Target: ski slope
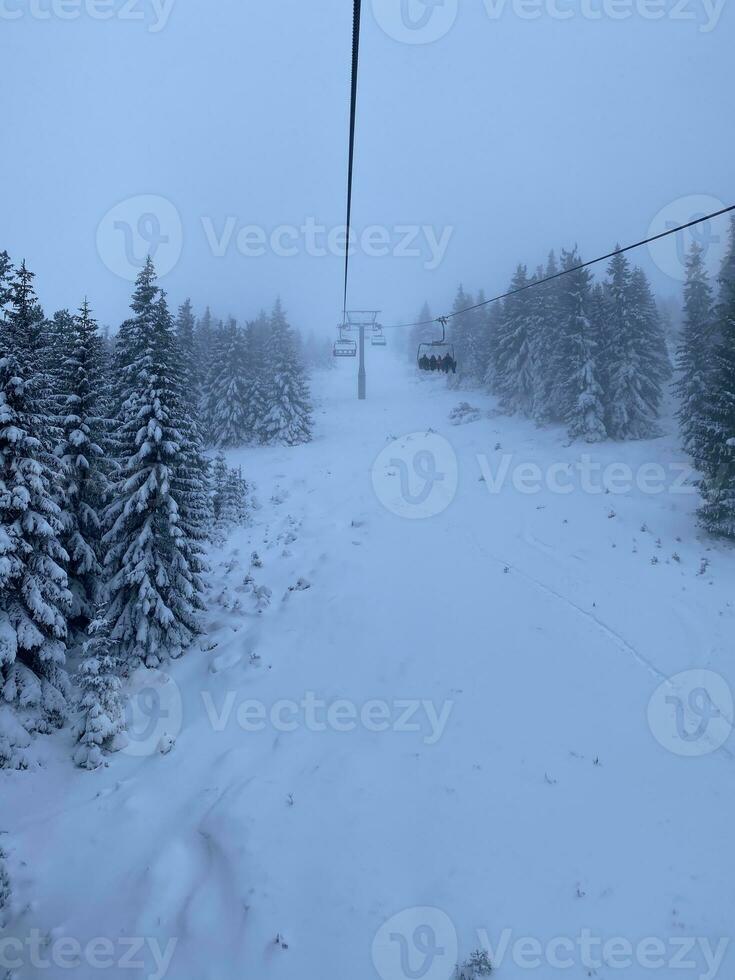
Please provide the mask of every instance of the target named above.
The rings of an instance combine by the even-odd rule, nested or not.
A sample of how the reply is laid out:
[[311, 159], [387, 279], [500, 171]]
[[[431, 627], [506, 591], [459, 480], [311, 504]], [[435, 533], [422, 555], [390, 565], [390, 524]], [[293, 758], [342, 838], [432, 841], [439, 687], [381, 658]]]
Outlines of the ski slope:
[[[732, 723], [734, 553], [696, 533], [692, 493], [590, 492], [573, 480], [573, 492], [521, 492], [510, 476], [492, 493], [505, 454], [511, 474], [524, 461], [568, 475], [586, 452], [603, 464], [681, 463], [674, 437], [636, 445], [567, 446], [564, 431], [495, 415], [489, 396], [448, 391], [443, 378], [419, 378], [382, 352], [370, 352], [367, 403], [355, 401], [354, 363], [320, 378], [316, 442], [300, 448], [243, 450], [230, 455], [258, 487], [253, 526], [236, 530], [213, 556], [206, 636], [181, 662], [134, 679], [140, 691], [135, 735], [106, 769], [89, 774], [72, 768], [70, 733], [43, 742], [45, 773], [0, 773], [15, 913], [6, 935], [24, 939], [40, 930], [48, 952], [59, 939], [106, 939], [111, 966], [102, 971], [86, 950], [71, 969], [50, 962], [40, 975], [25, 946], [15, 977], [167, 976], [176, 980], [449, 979], [453, 964], [487, 941], [500, 977], [648, 977], [659, 949], [659, 974], [670, 976], [691, 937], [690, 965], [673, 976], [732, 976], [735, 952], [709, 965], [704, 951], [731, 935], [735, 890], [732, 872], [734, 740], [725, 741]], [[679, 738], [673, 701], [650, 701], [667, 677], [701, 669], [725, 679], [706, 688], [719, 714], [694, 741]], [[629, 965], [586, 965], [576, 940], [586, 930], [594, 937], [659, 943]], [[464, 398], [482, 410], [479, 420], [453, 427], [448, 414]], [[526, 936], [544, 950], [534, 971], [511, 946]], [[573, 943], [568, 969], [555, 965], [546, 944], [557, 937]], [[682, 691], [686, 732], [697, 728], [696, 705]]]

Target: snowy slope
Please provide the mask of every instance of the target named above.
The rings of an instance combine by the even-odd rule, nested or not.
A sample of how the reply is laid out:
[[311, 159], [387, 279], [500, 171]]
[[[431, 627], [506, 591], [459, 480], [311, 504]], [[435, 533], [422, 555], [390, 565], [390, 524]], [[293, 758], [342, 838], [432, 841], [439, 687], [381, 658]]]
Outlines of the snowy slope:
[[[566, 444], [563, 431], [490, 414], [492, 400], [472, 392], [483, 418], [457, 427], [447, 418], [461, 398], [437, 378], [417, 379], [381, 352], [371, 356], [368, 403], [356, 403], [351, 363], [326, 376], [315, 443], [294, 449], [237, 451], [231, 457], [258, 486], [254, 527], [238, 530], [214, 556], [208, 630], [200, 646], [165, 673], [137, 679], [151, 729], [96, 773], [72, 769], [69, 738], [46, 741], [46, 773], [0, 773], [16, 914], [5, 937], [108, 938], [115, 950], [106, 976], [163, 976], [155, 956], [173, 952], [166, 976], [180, 980], [367, 978], [448, 980], [456, 931], [460, 959], [485, 940], [496, 946], [505, 929], [545, 944], [554, 937], [656, 938], [670, 972], [676, 939], [707, 938], [714, 949], [732, 930], [735, 883], [732, 876], [733, 740], [715, 749], [732, 722], [726, 681], [702, 682], [726, 718], [715, 718], [701, 741], [677, 741], [675, 702], [649, 701], [666, 677], [702, 667], [735, 684], [732, 647], [735, 553], [697, 537], [691, 493], [587, 493], [576, 480], [572, 493], [521, 493], [509, 477], [497, 494], [488, 489], [505, 455], [563, 474], [589, 452], [603, 464], [681, 463], [674, 439], [594, 448]], [[577, 947], [566, 976], [649, 976], [650, 965], [587, 967]], [[495, 956], [499, 977], [521, 977], [529, 972], [511, 952]], [[51, 964], [44, 977], [99, 975], [85, 952], [73, 971]], [[713, 976], [698, 945], [683, 976]], [[271, 603], [260, 611], [246, 575], [272, 591]], [[26, 945], [17, 978], [38, 977]], [[345, 701], [327, 721], [317, 702]], [[735, 953], [729, 951], [718, 975], [732, 976]], [[536, 973], [546, 978], [561, 972], [544, 959]], [[133, 972], [120, 961], [124, 954], [145, 964]], [[443, 508], [422, 520], [410, 512]], [[250, 567], [253, 549], [264, 567]]]

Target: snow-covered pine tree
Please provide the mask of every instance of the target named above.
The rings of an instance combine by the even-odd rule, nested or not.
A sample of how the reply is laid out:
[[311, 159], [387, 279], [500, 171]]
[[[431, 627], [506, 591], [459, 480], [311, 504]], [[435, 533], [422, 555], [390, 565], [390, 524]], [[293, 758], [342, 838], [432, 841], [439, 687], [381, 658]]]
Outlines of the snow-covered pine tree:
[[478, 385], [484, 383], [492, 352], [494, 323], [493, 322], [493, 308], [496, 304], [486, 305], [486, 296], [482, 288], [477, 295], [476, 302], [479, 308], [474, 311], [474, 323], [470, 336], [471, 380], [472, 385]]
[[74, 318], [68, 310], [64, 309], [56, 312], [45, 324], [46, 340], [44, 348], [44, 364], [45, 372], [51, 383], [54, 403], [60, 414], [63, 401], [65, 380], [64, 365], [72, 340], [74, 329]]
[[[216, 326], [211, 309], [207, 307], [197, 321], [194, 331], [194, 347], [200, 387], [199, 397], [204, 398], [204, 386], [214, 355], [214, 349]], [[200, 422], [204, 425], [201, 415], [201, 405], [200, 408]]]
[[654, 414], [654, 422], [659, 418], [664, 386], [672, 378], [672, 367], [664, 324], [649, 282], [642, 268], [634, 267], [631, 277], [631, 302], [634, 318], [637, 328], [635, 335], [637, 355], [641, 366], [641, 372], [647, 380], [647, 388], [643, 389], [648, 402]]
[[497, 393], [497, 368], [498, 346], [502, 332], [504, 316], [504, 301], [497, 301], [488, 307], [486, 322], [486, 328], [488, 335], [488, 357], [483, 382], [488, 391], [492, 393]]
[[105, 615], [105, 609], [101, 605], [89, 626], [88, 633], [89, 637], [84, 644], [84, 659], [80, 668], [78, 682], [82, 695], [80, 706], [83, 716], [78, 742], [74, 755], [74, 762], [82, 768], [95, 769], [102, 765], [104, 760], [103, 752], [123, 727], [123, 712], [121, 698], [120, 667], [110, 635], [110, 624]]
[[[559, 386], [560, 380], [558, 372], [560, 351], [560, 282], [556, 280], [538, 287], [532, 291], [538, 304], [539, 323], [537, 349], [537, 387], [534, 418], [540, 422], [564, 418], [564, 413], [561, 403]], [[555, 252], [552, 250], [549, 254], [545, 268], [537, 274], [537, 278], [547, 278], [557, 275], [560, 271]]]
[[[210, 463], [203, 450], [203, 439], [200, 426], [196, 413], [197, 407], [186, 389], [191, 378], [188, 357], [176, 338], [171, 354], [172, 376], [177, 379], [180, 395], [175, 404], [175, 427], [182, 436], [180, 444], [180, 461], [175, 471], [173, 493], [178, 505], [179, 526], [183, 534], [182, 543], [191, 571], [198, 575], [206, 570], [202, 549], [203, 544], [210, 536], [213, 518], [210, 488]], [[159, 324], [168, 332], [172, 326], [164, 293], [157, 300], [157, 316]]]
[[714, 534], [735, 537], [735, 219], [731, 222], [729, 247], [719, 277], [720, 292], [715, 313], [715, 325], [718, 341], [715, 357], [713, 393], [705, 409], [701, 437], [702, 445], [695, 446], [694, 457], [702, 462], [704, 477], [701, 483], [703, 502], [699, 512], [700, 522], [705, 529]]
[[539, 327], [536, 301], [531, 295], [534, 290], [524, 289], [530, 282], [525, 265], [519, 265], [511, 282], [509, 291], [526, 290], [507, 298], [504, 304], [502, 321], [499, 326], [495, 356], [495, 393], [499, 396], [502, 407], [510, 413], [521, 412], [533, 418], [538, 388], [537, 350]]
[[249, 511], [249, 485], [242, 475], [242, 469], [228, 468], [224, 454], [221, 450], [217, 455], [212, 469], [213, 475], [213, 492], [215, 523], [216, 532], [221, 532], [234, 525], [247, 523]]
[[195, 320], [190, 299], [187, 298], [179, 307], [175, 323], [176, 336], [182, 360], [184, 394], [191, 417], [199, 421], [201, 405], [201, 391], [202, 377], [200, 369], [201, 362], [197, 348], [195, 332]]
[[13, 276], [13, 266], [9, 255], [6, 250], [0, 253], [0, 325], [4, 322], [7, 310], [11, 301], [12, 292], [11, 283]]
[[698, 452], [704, 452], [704, 458], [695, 462], [703, 464], [709, 455], [705, 448], [702, 424], [714, 386], [714, 369], [717, 340], [715, 329], [714, 300], [712, 288], [704, 261], [703, 249], [695, 243], [687, 257], [684, 293], [684, 322], [677, 354], [677, 364], [678, 376], [674, 387], [680, 401], [678, 415], [684, 448], [696, 458]]
[[0, 351], [0, 678], [4, 700], [18, 707], [24, 725], [30, 730], [47, 731], [64, 723], [69, 686], [65, 670], [67, 624], [65, 620], [72, 603], [65, 568], [67, 557], [60, 542], [61, 514], [50, 493], [53, 475], [46, 462], [47, 456], [38, 434], [40, 423], [34, 412], [34, 388], [24, 375], [19, 359], [6, 351]]
[[665, 370], [660, 343], [660, 323], [654, 308], [649, 307], [650, 289], [642, 273], [632, 273], [625, 255], [618, 251], [611, 260], [606, 286], [607, 349], [605, 353], [604, 365], [608, 386], [607, 398], [608, 406], [606, 425], [610, 437], [618, 439], [640, 439], [657, 435], [657, 421], [662, 394], [662, 382]]
[[559, 345], [558, 354], [554, 359], [559, 376], [554, 388], [555, 394], [554, 403], [567, 425], [570, 438], [584, 440], [590, 443], [604, 440], [607, 435], [605, 426], [601, 387], [597, 377], [596, 346], [590, 316], [592, 275], [585, 269], [577, 269], [582, 260], [575, 249], [562, 252], [562, 269], [569, 273], [558, 280], [557, 308]]
[[477, 362], [476, 338], [477, 322], [476, 311], [462, 312], [475, 305], [475, 298], [470, 294], [465, 292], [464, 287], [460, 283], [454, 302], [452, 311], [454, 315], [449, 322], [449, 341], [454, 345], [454, 354], [457, 365], [457, 373], [450, 376], [452, 385], [472, 384], [481, 379], [476, 375], [479, 368]]
[[211, 486], [213, 505], [213, 512], [215, 527], [219, 529], [223, 511], [226, 492], [226, 487], [228, 476], [228, 469], [226, 459], [224, 452], [220, 449], [215, 458], [210, 470], [211, 478]]
[[9, 301], [4, 324], [3, 349], [14, 354], [35, 379], [40, 378], [46, 365], [45, 354], [45, 333], [46, 321], [36, 295], [34, 283], [35, 274], [31, 272], [23, 261], [11, 281]]
[[312, 409], [309, 389], [303, 367], [298, 358], [293, 339], [293, 333], [279, 299], [275, 303], [269, 322], [270, 329], [265, 352], [265, 367], [267, 411], [259, 427], [260, 440], [266, 444], [282, 443], [291, 446], [310, 441], [312, 436]]
[[209, 444], [221, 447], [236, 447], [242, 445], [250, 439], [248, 393], [248, 369], [244, 337], [235, 320], [231, 317], [226, 324], [218, 328], [206, 383], [205, 412]]
[[63, 404], [60, 418], [61, 438], [56, 451], [61, 463], [60, 501], [62, 511], [63, 543], [69, 557], [68, 569], [69, 585], [73, 599], [69, 623], [74, 632], [85, 631], [94, 614], [100, 595], [102, 572], [100, 560], [101, 514], [109, 492], [108, 477], [109, 465], [105, 457], [106, 420], [103, 413], [104, 372], [102, 339], [86, 298], [77, 315], [73, 318], [68, 352], [60, 372], [60, 385], [63, 392]]
[[2, 328], [0, 347], [12, 353], [17, 357], [26, 378], [33, 384], [33, 410], [38, 419], [37, 436], [41, 441], [46, 465], [53, 469], [55, 464], [53, 449], [59, 434], [57, 421], [58, 409], [54, 353], [49, 351], [47, 340], [48, 324], [36, 295], [34, 283], [35, 274], [30, 272], [24, 260], [16, 271], [10, 285], [10, 301]]
[[150, 257], [137, 279], [131, 305], [134, 314], [119, 340], [118, 388], [128, 393], [121, 405], [116, 434], [118, 472], [114, 475], [111, 499], [104, 516], [107, 529], [103, 537], [110, 603], [107, 613], [111, 626], [111, 641], [116, 644], [126, 670], [141, 664], [156, 666], [164, 659], [180, 655], [198, 631], [197, 610], [201, 605], [202, 583], [191, 556], [199, 547], [182, 530], [181, 512], [182, 498], [178, 478], [183, 459], [182, 444], [186, 437], [179, 427], [182, 415], [180, 364], [171, 317], [160, 300], [154, 267]]
[[244, 345], [246, 368], [246, 389], [245, 399], [247, 407], [247, 430], [251, 438], [260, 440], [263, 423], [269, 409], [268, 399], [269, 387], [267, 375], [266, 356], [269, 333], [269, 321], [266, 313], [262, 310], [257, 319], [248, 323], [244, 332]]
[[590, 299], [590, 308], [589, 317], [593, 336], [596, 346], [596, 355], [597, 377], [601, 387], [605, 419], [609, 418], [610, 409], [609, 400], [609, 367], [608, 360], [610, 347], [609, 334], [609, 322], [607, 316], [607, 298], [604, 284], [600, 282], [595, 282], [592, 287]]

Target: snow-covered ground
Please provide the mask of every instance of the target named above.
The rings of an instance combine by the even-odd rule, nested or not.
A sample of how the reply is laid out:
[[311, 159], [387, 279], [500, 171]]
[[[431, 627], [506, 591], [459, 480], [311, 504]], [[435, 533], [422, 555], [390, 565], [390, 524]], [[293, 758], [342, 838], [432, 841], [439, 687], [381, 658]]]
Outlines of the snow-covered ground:
[[[19, 962], [17, 977], [167, 976], [176, 980], [338, 980], [447, 980], [457, 959], [489, 943], [499, 976], [733, 976], [735, 951], [712, 966], [732, 932], [735, 886], [732, 870], [735, 740], [728, 740], [732, 717], [735, 551], [701, 538], [692, 519], [697, 497], [676, 491], [683, 459], [674, 439], [591, 448], [567, 444], [562, 431], [496, 415], [486, 395], [450, 392], [440, 378], [418, 378], [382, 352], [371, 352], [368, 402], [355, 401], [353, 363], [323, 377], [315, 443], [295, 449], [248, 450], [230, 454], [258, 486], [254, 526], [237, 530], [214, 556], [207, 634], [198, 648], [165, 671], [140, 676], [133, 738], [105, 769], [88, 774], [72, 768], [70, 736], [44, 740], [46, 772], [0, 773], [2, 815], [14, 888], [14, 918], [4, 936], [25, 942], [4, 951]], [[599, 470], [619, 461], [632, 467], [633, 486], [625, 493], [604, 493]], [[449, 413], [464, 397], [482, 411], [475, 421], [451, 426]], [[662, 477], [649, 463], [664, 465], [665, 491], [647, 493]], [[606, 479], [625, 484], [626, 472], [607, 470]], [[666, 677], [698, 670], [663, 688]]]

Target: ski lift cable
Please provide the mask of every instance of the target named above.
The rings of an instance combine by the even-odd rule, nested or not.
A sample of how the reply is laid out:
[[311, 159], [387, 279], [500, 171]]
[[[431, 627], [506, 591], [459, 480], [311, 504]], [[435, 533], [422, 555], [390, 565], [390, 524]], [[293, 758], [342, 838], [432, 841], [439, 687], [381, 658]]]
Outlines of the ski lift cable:
[[354, 0], [353, 13], [353, 35], [351, 81], [351, 94], [349, 144], [347, 202], [345, 262], [344, 278], [343, 323], [346, 322], [350, 244], [350, 235], [352, 204], [353, 178], [358, 79], [361, 12], [361, 0]]
[[438, 322], [444, 330], [449, 320], [460, 315], [471, 312], [499, 301], [553, 281], [610, 259], [617, 255], [626, 253], [651, 243], [688, 229], [702, 223], [735, 211], [735, 205], [732, 205], [656, 235], [622, 248], [618, 248], [607, 254], [539, 280], [534, 280], [526, 285], [493, 297], [483, 302], [428, 320], [399, 324], [383, 325], [383, 329], [399, 329], [433, 325]]

